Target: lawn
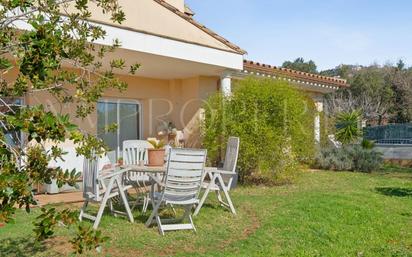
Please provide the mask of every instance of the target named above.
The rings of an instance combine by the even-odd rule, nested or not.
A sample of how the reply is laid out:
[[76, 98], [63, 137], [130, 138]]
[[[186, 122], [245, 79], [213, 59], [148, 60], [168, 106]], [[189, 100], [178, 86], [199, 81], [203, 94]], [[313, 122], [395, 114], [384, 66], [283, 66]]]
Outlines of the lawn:
[[[212, 197], [195, 220], [198, 231], [197, 235], [189, 231], [170, 232], [164, 237], [159, 235], [156, 228], [145, 229], [143, 223], [147, 216], [142, 216], [138, 211], [134, 213], [137, 220], [135, 225], [124, 220], [105, 215], [101, 225], [102, 232], [111, 238], [104, 246], [103, 256], [412, 256], [412, 170], [398, 170], [388, 169], [388, 172], [368, 174], [323, 172], [317, 171], [303, 173], [294, 184], [271, 188], [259, 187], [242, 187], [232, 192], [239, 214], [235, 218], [229, 212], [217, 207]], [[12, 224], [0, 229], [0, 256], [55, 256], [71, 254], [70, 244], [66, 243], [66, 235], [61, 229], [56, 238], [48, 243], [46, 248], [34, 244], [32, 229], [32, 222], [38, 211], [34, 210], [32, 214], [18, 212], [16, 224]]]

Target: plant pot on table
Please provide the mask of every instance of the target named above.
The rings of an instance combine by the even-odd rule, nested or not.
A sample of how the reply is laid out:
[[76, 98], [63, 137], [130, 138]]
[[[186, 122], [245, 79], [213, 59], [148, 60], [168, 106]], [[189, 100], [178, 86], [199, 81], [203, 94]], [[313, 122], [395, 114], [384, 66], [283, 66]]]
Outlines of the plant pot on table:
[[165, 153], [165, 149], [148, 149], [148, 165], [151, 166], [163, 166], [165, 161], [164, 162]]

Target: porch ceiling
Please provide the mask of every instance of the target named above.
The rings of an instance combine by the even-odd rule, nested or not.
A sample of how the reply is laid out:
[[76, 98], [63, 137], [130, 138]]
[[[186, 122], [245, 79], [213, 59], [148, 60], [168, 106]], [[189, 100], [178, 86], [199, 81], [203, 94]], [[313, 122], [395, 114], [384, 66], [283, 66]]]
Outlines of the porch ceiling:
[[[136, 74], [137, 76], [164, 79], [172, 79], [187, 78], [197, 76], [219, 76], [225, 71], [241, 71], [243, 68], [243, 55], [241, 54], [187, 42], [172, 39], [133, 30], [121, 28], [105, 24], [96, 24], [103, 28], [107, 34], [105, 38], [96, 41], [95, 44], [106, 45], [112, 45], [115, 39], [120, 39], [121, 43], [121, 48], [110, 54], [106, 54], [102, 67], [109, 67], [110, 60], [121, 58], [125, 60], [127, 66], [137, 63], [142, 65]], [[31, 30], [33, 27], [24, 21], [16, 21], [13, 25], [22, 30]], [[118, 74], [127, 74], [127, 70], [115, 72]]]
[[103, 63], [104, 68], [109, 66], [109, 61], [116, 58], [123, 58], [126, 62], [126, 69], [116, 71], [117, 74], [128, 75], [129, 68], [132, 64], [137, 63], [141, 64], [141, 66], [136, 73], [135, 76], [161, 79], [180, 79], [198, 76], [220, 76], [228, 68], [207, 64], [174, 58], [151, 54], [123, 49], [117, 49], [115, 53], [107, 54]]

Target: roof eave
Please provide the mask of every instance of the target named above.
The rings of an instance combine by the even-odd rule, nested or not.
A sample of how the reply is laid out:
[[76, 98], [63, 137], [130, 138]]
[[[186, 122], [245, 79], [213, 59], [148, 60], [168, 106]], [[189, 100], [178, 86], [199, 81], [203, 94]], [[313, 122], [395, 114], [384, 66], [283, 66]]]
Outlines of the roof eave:
[[249, 71], [255, 72], [259, 72], [263, 74], [279, 76], [291, 77], [292, 78], [299, 79], [313, 83], [327, 84], [336, 86], [340, 88], [346, 88], [350, 87], [346, 80], [314, 74], [278, 67], [265, 64], [259, 64], [261, 63], [245, 60], [244, 61], [244, 70]]
[[244, 50], [238, 46], [232, 43], [223, 37], [214, 32], [210, 29], [201, 24], [193, 19], [191, 16], [180, 11], [180, 10], [163, 0], [153, 0], [156, 2], [167, 9], [179, 16], [198, 28], [211, 36], [220, 42], [224, 44], [233, 50], [237, 53], [243, 55], [247, 54], [247, 51]]

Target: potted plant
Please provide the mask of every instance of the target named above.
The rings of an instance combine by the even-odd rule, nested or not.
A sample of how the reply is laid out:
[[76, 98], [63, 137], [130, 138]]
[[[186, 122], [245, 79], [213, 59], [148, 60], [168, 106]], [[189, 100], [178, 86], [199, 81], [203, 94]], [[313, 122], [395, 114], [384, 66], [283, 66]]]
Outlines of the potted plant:
[[124, 164], [124, 161], [122, 157], [119, 157], [117, 163], [120, 167], [121, 166]]
[[164, 164], [165, 148], [165, 144], [163, 141], [159, 140], [160, 141], [154, 140], [149, 140], [148, 142], [154, 147], [149, 149], [148, 150], [148, 158], [149, 166], [163, 166]]

